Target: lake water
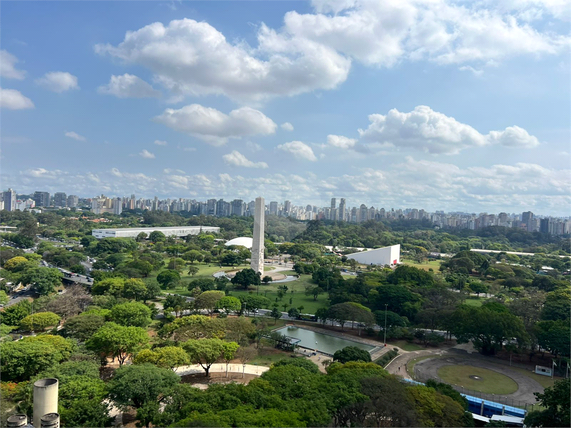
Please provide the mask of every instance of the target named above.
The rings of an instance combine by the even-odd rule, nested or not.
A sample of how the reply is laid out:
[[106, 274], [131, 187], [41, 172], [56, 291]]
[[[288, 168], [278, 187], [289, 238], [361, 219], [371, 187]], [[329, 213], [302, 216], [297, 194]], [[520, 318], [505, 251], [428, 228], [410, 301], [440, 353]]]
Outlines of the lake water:
[[354, 346], [362, 350], [370, 351], [376, 347], [351, 340], [342, 339], [342, 338], [325, 334], [317, 333], [313, 331], [301, 328], [284, 327], [275, 331], [279, 333], [293, 338], [300, 339], [299, 346], [311, 349], [316, 349], [321, 352], [332, 355], [338, 350], [342, 349], [347, 346]]

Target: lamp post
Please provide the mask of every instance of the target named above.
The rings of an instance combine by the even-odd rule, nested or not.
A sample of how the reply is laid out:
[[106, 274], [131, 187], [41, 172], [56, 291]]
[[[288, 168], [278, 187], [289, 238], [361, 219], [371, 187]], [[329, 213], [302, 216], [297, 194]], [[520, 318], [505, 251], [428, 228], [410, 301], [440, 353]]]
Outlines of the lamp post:
[[385, 304], [385, 317], [384, 334], [384, 345], [386, 348], [386, 341], [387, 323], [387, 310], [388, 304]]

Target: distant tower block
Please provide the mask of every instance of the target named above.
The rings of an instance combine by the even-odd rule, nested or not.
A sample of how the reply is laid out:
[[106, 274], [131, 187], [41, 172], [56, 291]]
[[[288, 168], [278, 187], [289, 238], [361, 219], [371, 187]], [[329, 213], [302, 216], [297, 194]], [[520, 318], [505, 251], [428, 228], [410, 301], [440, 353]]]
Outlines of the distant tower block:
[[[40, 379], [34, 383], [33, 394], [33, 426], [37, 428], [42, 427], [42, 418], [45, 415], [58, 412], [58, 379], [52, 378]], [[58, 417], [58, 425], [59, 423], [59, 415]]]
[[264, 236], [265, 214], [265, 203], [264, 198], [258, 197], [255, 201], [254, 229], [253, 232], [253, 242], [251, 250], [251, 269], [263, 275], [264, 263]]

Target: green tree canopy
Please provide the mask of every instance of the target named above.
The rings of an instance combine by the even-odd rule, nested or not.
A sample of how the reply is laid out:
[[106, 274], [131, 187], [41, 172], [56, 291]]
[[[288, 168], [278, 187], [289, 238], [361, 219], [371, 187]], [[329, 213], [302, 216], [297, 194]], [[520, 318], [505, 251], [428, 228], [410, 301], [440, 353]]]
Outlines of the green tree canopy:
[[128, 302], [115, 305], [111, 310], [110, 315], [110, 319], [118, 324], [125, 326], [146, 327], [151, 323], [151, 309], [143, 303], [137, 302]]
[[86, 348], [95, 352], [103, 358], [111, 357], [117, 358], [121, 366], [133, 354], [137, 352], [140, 348], [148, 342], [149, 338], [145, 329], [138, 327], [129, 327], [123, 326], [110, 322], [103, 325], [86, 343]]
[[213, 364], [222, 358], [222, 354], [225, 348], [224, 340], [216, 339], [209, 339], [193, 340], [191, 339], [182, 344], [183, 347], [188, 354], [192, 363], [195, 364], [200, 364], [205, 371], [205, 376], [208, 377], [210, 368]]
[[23, 272], [21, 278], [20, 277], [22, 284], [31, 285], [35, 292], [41, 295], [47, 295], [53, 293], [57, 287], [61, 285], [62, 283], [63, 274], [59, 270], [54, 268], [34, 267]]
[[335, 352], [333, 356], [333, 360], [342, 363], [346, 363], [352, 361], [371, 362], [371, 357], [369, 352], [365, 350], [359, 348], [355, 346], [348, 346], [344, 348]]
[[237, 272], [235, 276], [231, 279], [232, 285], [239, 286], [247, 290], [250, 285], [256, 286], [261, 284], [260, 276], [257, 272], [252, 269], [248, 268], [241, 271]]
[[52, 312], [41, 312], [39, 313], [31, 314], [27, 316], [20, 321], [20, 327], [27, 331], [42, 331], [49, 327], [55, 326], [59, 323], [61, 318], [56, 314]]

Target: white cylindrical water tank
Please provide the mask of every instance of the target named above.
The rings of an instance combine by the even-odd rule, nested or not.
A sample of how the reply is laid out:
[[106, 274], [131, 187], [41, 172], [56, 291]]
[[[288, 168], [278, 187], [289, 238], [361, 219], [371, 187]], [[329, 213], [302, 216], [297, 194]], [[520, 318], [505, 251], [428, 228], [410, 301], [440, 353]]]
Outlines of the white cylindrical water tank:
[[23, 414], [14, 414], [16, 415], [12, 415], [7, 418], [7, 427], [22, 427], [26, 425], [27, 425], [28, 419], [27, 420], [27, 415]]
[[50, 413], [43, 415], [41, 418], [41, 424], [40, 428], [59, 428], [60, 417], [58, 413]]
[[[44, 415], [58, 412], [58, 385], [59, 387], [58, 379], [52, 378], [40, 379], [34, 383], [33, 402], [33, 424], [35, 428], [40, 428], [41, 424], [41, 419]], [[59, 414], [58, 416], [58, 424], [59, 422]]]

